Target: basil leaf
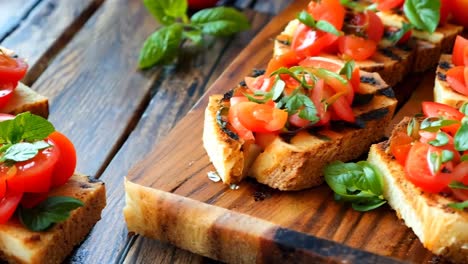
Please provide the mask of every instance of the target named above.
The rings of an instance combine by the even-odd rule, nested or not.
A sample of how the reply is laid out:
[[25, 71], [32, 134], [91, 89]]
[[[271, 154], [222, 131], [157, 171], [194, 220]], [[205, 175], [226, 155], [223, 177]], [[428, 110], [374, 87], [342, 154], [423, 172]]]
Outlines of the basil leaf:
[[448, 150], [442, 150], [441, 161], [443, 163], [453, 160], [454, 156], [454, 153], [452, 151]]
[[448, 186], [453, 189], [461, 189], [468, 190], [468, 186], [463, 184], [463, 183], [455, 181], [453, 182], [451, 182]]
[[146, 40], [140, 52], [139, 59], [139, 68], [144, 69], [152, 66], [158, 63], [172, 59], [176, 56], [182, 39], [182, 25], [178, 24], [173, 24], [166, 27], [161, 28], [149, 36]]
[[450, 125], [459, 123], [459, 121], [453, 120], [449, 120], [431, 117], [428, 117], [422, 121], [420, 125], [420, 129], [425, 131], [432, 132], [436, 132], [440, 130], [440, 128], [445, 127]]
[[347, 202], [351, 202], [353, 209], [360, 211], [366, 211], [377, 208], [387, 202], [383, 198], [383, 178], [376, 168], [366, 161], [355, 163], [344, 163], [340, 161], [335, 161], [325, 167], [324, 172], [326, 182], [335, 193], [335, 200]]
[[202, 34], [203, 33], [199, 30], [192, 30], [190, 31], [183, 31], [183, 37], [189, 39], [194, 43], [197, 45], [201, 45], [203, 39]]
[[438, 132], [435, 139], [428, 142], [430, 145], [440, 147], [438, 146], [443, 146], [449, 143], [449, 139], [446, 133], [442, 132]]
[[307, 12], [303, 10], [297, 15], [297, 19], [301, 22], [307, 26], [311, 28], [315, 28], [316, 24], [315, 19]]
[[353, 72], [354, 72], [355, 64], [355, 62], [351, 60], [349, 61], [347, 61], [342, 68], [339, 73], [341, 75], [345, 75], [349, 81], [350, 80], [351, 80]]
[[339, 81], [343, 84], [347, 84], [349, 82], [340, 75], [339, 74], [332, 71], [331, 71], [321, 68], [320, 67], [317, 71], [317, 76], [324, 79], [331, 78], [337, 79]]
[[388, 41], [389, 40], [394, 44], [398, 42], [406, 33], [412, 29], [412, 28], [411, 24], [405, 23], [403, 23], [401, 28], [388, 37]]
[[465, 154], [461, 156], [460, 160], [463, 161], [468, 161], [468, 154]]
[[416, 118], [413, 117], [410, 121], [407, 127], [407, 135], [412, 137], [417, 135], [414, 134], [417, 134], [419, 129], [419, 124], [416, 119]]
[[3, 154], [0, 160], [0, 162], [11, 161], [16, 162], [20, 162], [29, 160], [33, 158], [37, 155], [40, 150], [50, 147], [50, 145], [44, 141], [33, 142], [35, 143], [22, 142], [10, 145]]
[[316, 28], [322, 31], [330, 33], [337, 36], [341, 36], [341, 32], [336, 29], [334, 25], [325, 20], [319, 20], [316, 24]]
[[186, 18], [186, 14], [188, 5], [186, 0], [144, 0], [143, 2], [148, 11], [161, 23], [164, 25], [169, 25], [175, 22], [177, 18]]
[[275, 82], [271, 90], [272, 96], [272, 100], [275, 101], [280, 98], [283, 93], [284, 89], [285, 89], [286, 85], [284, 81], [278, 78]]
[[440, 0], [406, 0], [404, 4], [404, 12], [409, 21], [417, 28], [428, 32], [433, 33], [437, 27], [439, 22], [440, 16]]
[[70, 212], [75, 209], [84, 205], [84, 203], [77, 199], [71, 197], [59, 196], [50, 197], [45, 200], [35, 207], [31, 208], [27, 208], [21, 207], [18, 208], [18, 216], [21, 222], [29, 229], [33, 231], [43, 231], [49, 229], [53, 224], [65, 221], [70, 216]]
[[13, 144], [21, 142], [21, 141], [32, 142], [39, 140], [43, 140], [53, 132], [55, 131], [54, 126], [48, 121], [40, 116], [34, 115], [28, 112], [26, 112], [18, 115], [13, 119], [0, 122], [0, 144], [7, 144], [5, 143]]
[[191, 22], [192, 24], [200, 27], [203, 33], [204, 33], [216, 36], [226, 36], [250, 28], [250, 25], [247, 19], [243, 14], [236, 10], [232, 8], [224, 7], [217, 7], [213, 8], [200, 10], [191, 17]]
[[302, 103], [305, 107], [299, 112], [299, 117], [310, 121], [316, 123], [319, 119], [316, 107], [308, 96], [301, 94], [297, 96], [301, 97]]
[[468, 150], [468, 121], [464, 121], [459, 129], [455, 135], [454, 139], [455, 149], [459, 151], [464, 151]]
[[429, 166], [430, 169], [433, 174], [436, 174], [439, 170], [442, 164], [442, 161], [440, 155], [436, 152], [428, 152], [427, 158]]
[[463, 202], [457, 203], [449, 203], [448, 206], [449, 206], [456, 209], [462, 210], [468, 207], [468, 200]]
[[466, 116], [468, 116], [468, 103], [465, 102], [459, 109], [459, 111], [465, 115]]

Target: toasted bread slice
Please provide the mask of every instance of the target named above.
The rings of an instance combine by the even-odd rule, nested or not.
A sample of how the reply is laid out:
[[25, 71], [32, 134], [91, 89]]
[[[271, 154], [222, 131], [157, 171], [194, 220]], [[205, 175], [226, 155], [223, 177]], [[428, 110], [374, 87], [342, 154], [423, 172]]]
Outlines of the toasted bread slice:
[[94, 181], [86, 176], [75, 174], [66, 184], [51, 191], [50, 196], [68, 196], [76, 198], [82, 201], [85, 205], [71, 212], [70, 217], [65, 221], [57, 224], [47, 231], [39, 232], [34, 232], [27, 229], [16, 219], [11, 220], [7, 223], [0, 226], [0, 258], [12, 263], [61, 263], [72, 250], [77, 245], [84, 239], [96, 222], [100, 219], [102, 210], [106, 203], [105, 188], [102, 182]]
[[[413, 59], [413, 51], [395, 47], [381, 47], [372, 57], [367, 60], [361, 61], [355, 61], [361, 70], [369, 72], [377, 72], [388, 85], [392, 86], [401, 81], [406, 74], [410, 71], [410, 67]], [[279, 56], [284, 54], [290, 50], [290, 46], [286, 43], [276, 40], [274, 46], [274, 56]], [[281, 35], [285, 36], [292, 37], [299, 23], [300, 22], [296, 19], [288, 23]], [[330, 54], [320, 54], [320, 56], [328, 58], [340, 63], [344, 62], [339, 56]]]
[[288, 139], [277, 136], [260, 154], [255, 144], [247, 144], [243, 140], [231, 135], [217, 123], [217, 114], [222, 104], [222, 96], [211, 96], [209, 104], [206, 110], [203, 136], [204, 146], [214, 166], [225, 183], [235, 183], [239, 181], [246, 175], [256, 178], [257, 181], [281, 190], [298, 190], [308, 188], [323, 183], [322, 168], [328, 163], [338, 159], [346, 161], [356, 158], [365, 153], [371, 144], [383, 137], [385, 127], [393, 115], [396, 105], [396, 101], [393, 97], [393, 92], [376, 73], [361, 72], [361, 79], [370, 83], [362, 82], [358, 96], [366, 95], [369, 102], [352, 108], [357, 118], [365, 124], [363, 128], [352, 128], [345, 126], [337, 126], [312, 132], [302, 131]]
[[[445, 52], [450, 52], [453, 46], [456, 36], [463, 31], [463, 27], [447, 23], [447, 24], [439, 26], [434, 33], [430, 33], [413, 29], [412, 34], [412, 39], [409, 44], [415, 51], [414, 58], [411, 69], [414, 72], [422, 72], [427, 70], [436, 65], [441, 54]], [[403, 15], [386, 12], [377, 12], [377, 14], [381, 19], [384, 25], [392, 27], [401, 28], [403, 23], [408, 23], [408, 20]]]
[[24, 112], [28, 111], [34, 114], [39, 115], [45, 118], [48, 118], [49, 108], [48, 101], [47, 97], [41, 95], [37, 93], [22, 83], [18, 83], [18, 85], [15, 89], [12, 97], [4, 107], [0, 107], [0, 113], [6, 113], [15, 115]]
[[468, 96], [463, 95], [457, 92], [450, 87], [446, 80], [446, 73], [450, 68], [454, 67], [451, 61], [452, 56], [448, 54], [443, 54], [440, 59], [436, 72], [434, 91], [434, 101], [452, 106], [458, 108], [464, 103], [468, 103]]
[[[468, 263], [468, 212], [454, 209], [446, 205], [452, 202], [457, 202], [452, 197], [435, 194], [426, 193], [406, 179], [404, 169], [388, 152], [388, 141], [372, 145], [369, 154], [368, 161], [378, 167], [384, 178], [384, 196], [388, 203], [396, 212], [398, 217], [404, 220], [405, 224], [413, 230], [424, 246], [435, 254], [445, 256], [458, 263]], [[405, 118], [402, 122], [397, 125], [393, 133], [397, 131], [404, 131], [406, 134], [406, 128], [411, 118]]]

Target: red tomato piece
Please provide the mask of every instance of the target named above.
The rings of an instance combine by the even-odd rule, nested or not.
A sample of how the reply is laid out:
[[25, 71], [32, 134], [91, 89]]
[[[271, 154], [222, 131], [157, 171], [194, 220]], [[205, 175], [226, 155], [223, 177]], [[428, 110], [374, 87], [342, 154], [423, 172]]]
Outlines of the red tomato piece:
[[[460, 111], [450, 106], [441, 103], [433, 102], [422, 102], [422, 108], [423, 112], [426, 117], [444, 118], [450, 120], [461, 121], [464, 116]], [[460, 124], [453, 124], [449, 126], [443, 127], [442, 128], [443, 131], [449, 133], [453, 136], [456, 133], [460, 126]]]
[[54, 168], [52, 176], [52, 187], [56, 187], [65, 184], [74, 173], [76, 167], [77, 159], [76, 152], [75, 148], [73, 144], [66, 136], [59, 132], [55, 131], [49, 135], [48, 139], [53, 143], [54, 147], [58, 149], [60, 153], [59, 158]]
[[375, 41], [377, 44], [382, 39], [384, 32], [384, 26], [382, 21], [379, 16], [377, 16], [374, 12], [367, 10], [366, 13], [366, 17], [367, 23], [366, 28], [366, 32], [369, 39]]
[[367, 59], [371, 57], [375, 52], [377, 48], [377, 44], [372, 40], [366, 39], [353, 35], [346, 35], [348, 36], [343, 36], [338, 39], [338, 45], [340, 53], [346, 58], [351, 58], [357, 61], [362, 61]]
[[198, 10], [215, 6], [218, 1], [219, 0], [188, 0], [188, 6], [189, 8], [194, 10]]
[[450, 13], [452, 8], [452, 0], [441, 0], [440, 12], [440, 16], [439, 25], [441, 25], [445, 24]]
[[351, 107], [344, 96], [340, 96], [339, 98], [335, 100], [335, 101], [331, 106], [334, 111], [336, 114], [340, 119], [350, 123], [354, 123], [355, 121], [355, 117], [354, 115]]
[[268, 64], [265, 74], [265, 76], [269, 76], [275, 71], [282, 67], [286, 67], [288, 68], [292, 66], [297, 65], [298, 61], [300, 61], [300, 57], [292, 50], [291, 50], [280, 56], [276, 56], [271, 59]]
[[7, 82], [5, 83], [0, 83], [0, 107], [4, 107], [8, 102], [11, 97], [12, 97], [14, 89], [16, 88], [16, 83]]
[[468, 66], [468, 40], [459, 35], [456, 38], [455, 43], [453, 48], [452, 59], [453, 64], [457, 66]]
[[428, 161], [428, 157], [430, 149], [430, 145], [415, 141], [413, 144], [408, 154], [406, 161], [406, 168], [405, 166], [406, 177], [414, 184], [422, 189], [427, 192], [433, 193], [437, 193], [443, 190], [450, 183], [451, 179], [445, 175], [437, 172], [438, 173], [433, 174], [430, 169]]
[[15, 163], [11, 168], [15, 168], [16, 172], [11, 175], [7, 176], [7, 183], [8, 189], [17, 192], [46, 192], [50, 189], [52, 181], [52, 174], [56, 165], [60, 155], [60, 151], [51, 140], [46, 140], [52, 147], [42, 150], [33, 158], [27, 161]]
[[446, 74], [447, 80], [448, 83], [453, 90], [459, 93], [464, 95], [468, 95], [468, 86], [466, 86], [465, 77], [465, 66], [457, 66], [448, 70]]
[[320, 1], [310, 1], [308, 7], [308, 11], [312, 16], [316, 20], [325, 20], [335, 26], [336, 29], [341, 30], [343, 26], [346, 10], [341, 4], [339, 0], [322, 0]]
[[255, 143], [263, 149], [264, 149], [268, 146], [275, 140], [278, 135], [275, 133], [261, 133], [257, 132], [255, 136]]
[[[325, 101], [330, 95], [325, 92], [325, 83], [323, 79], [319, 79], [316, 83], [314, 87], [311, 91], [311, 99], [315, 106], [317, 110], [317, 114], [320, 120], [316, 123], [313, 125], [319, 126], [323, 126], [328, 124], [330, 120], [330, 114], [326, 109]], [[331, 95], [331, 90], [330, 93]]]
[[28, 66], [24, 60], [17, 58], [12, 58], [5, 54], [0, 51], [0, 77], [1, 83], [15, 83], [22, 79], [26, 73]]
[[255, 92], [260, 90], [265, 92], [270, 90], [273, 84], [273, 77], [268, 77], [265, 75], [259, 75], [261, 76], [253, 77], [245, 77], [244, 79], [247, 86], [251, 91]]
[[405, 133], [403, 132], [399, 132], [392, 136], [392, 140], [390, 142], [390, 150], [392, 154], [399, 163], [403, 166], [405, 166], [407, 157], [412, 145], [410, 144], [413, 142], [413, 138], [409, 136]]
[[8, 221], [14, 213], [22, 197], [23, 193], [21, 192], [14, 192], [10, 190], [6, 193], [6, 195], [1, 198], [0, 199], [0, 224], [4, 224], [8, 222]]
[[231, 108], [239, 120], [242, 125], [249, 130], [255, 132], [273, 132], [282, 129], [285, 125], [288, 118], [288, 113], [284, 110], [277, 109], [270, 105], [263, 104], [259, 104], [252, 102], [242, 102]]
[[46, 192], [44, 193], [24, 193], [22, 198], [21, 201], [21, 205], [26, 208], [32, 208], [34, 207], [43, 201], [47, 199], [48, 195], [48, 193]]
[[310, 124], [311, 122], [308, 120], [301, 118], [300, 118], [298, 113], [291, 115], [288, 119], [290, 124], [291, 124], [297, 127], [301, 128], [306, 126]]
[[325, 47], [329, 46], [335, 42], [339, 37], [330, 33], [324, 32], [317, 30], [311, 29], [307, 26], [301, 23], [296, 30], [291, 44], [291, 49], [300, 57], [304, 58], [310, 56], [315, 56], [320, 54]]
[[375, 3], [377, 3], [377, 9], [383, 11], [390, 11], [395, 8], [398, 8], [402, 6], [404, 2], [404, 0], [374, 0]]

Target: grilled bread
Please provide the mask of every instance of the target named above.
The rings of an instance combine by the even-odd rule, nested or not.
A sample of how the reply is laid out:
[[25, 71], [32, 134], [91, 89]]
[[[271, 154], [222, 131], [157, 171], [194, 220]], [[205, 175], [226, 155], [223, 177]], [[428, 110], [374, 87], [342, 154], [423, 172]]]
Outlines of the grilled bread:
[[[404, 220], [405, 224], [413, 230], [424, 246], [435, 254], [445, 256], [458, 263], [468, 263], [468, 212], [454, 209], [446, 205], [456, 201], [449, 196], [443, 196], [439, 194], [426, 193], [406, 179], [404, 168], [389, 154], [388, 147], [388, 141], [373, 145], [370, 150], [368, 160], [373, 164], [379, 168], [384, 178], [384, 196], [388, 203], [396, 212], [398, 217]], [[411, 118], [406, 118], [394, 128], [393, 135], [398, 131], [405, 131]], [[392, 137], [388, 140], [391, 141]]]
[[77, 245], [84, 239], [96, 222], [100, 219], [102, 210], [105, 206], [106, 202], [104, 183], [100, 182], [94, 181], [86, 176], [75, 174], [66, 184], [51, 191], [49, 196], [69, 196], [81, 200], [85, 205], [71, 212], [70, 217], [65, 221], [54, 225], [51, 229], [41, 232], [34, 232], [27, 229], [17, 220], [11, 220], [7, 223], [0, 226], [0, 258], [12, 263], [61, 263], [72, 250]]
[[353, 111], [358, 120], [357, 125], [362, 127], [351, 127], [343, 125], [333, 125], [327, 129], [303, 131], [291, 136], [277, 136], [271, 142], [261, 153], [259, 148], [254, 144], [248, 144], [227, 129], [220, 126], [217, 112], [222, 110], [223, 103], [221, 95], [210, 96], [209, 104], [205, 112], [205, 118], [203, 138], [204, 146], [216, 170], [225, 183], [234, 183], [238, 182], [247, 175], [254, 178], [259, 182], [281, 190], [299, 190], [318, 185], [323, 183], [322, 169], [326, 164], [335, 160], [341, 160], [346, 161], [357, 158], [368, 150], [370, 145], [383, 137], [385, 127], [393, 115], [396, 105], [396, 101], [393, 97], [393, 90], [375, 73], [360, 72], [362, 83], [356, 97], [367, 98], [365, 102], [353, 107]]
[[468, 102], [468, 96], [463, 95], [457, 92], [450, 87], [446, 80], [446, 72], [455, 65], [452, 64], [451, 55], [447, 54], [443, 54], [440, 59], [436, 72], [434, 91], [434, 101], [445, 104], [450, 105], [457, 108], [461, 107], [462, 104]]

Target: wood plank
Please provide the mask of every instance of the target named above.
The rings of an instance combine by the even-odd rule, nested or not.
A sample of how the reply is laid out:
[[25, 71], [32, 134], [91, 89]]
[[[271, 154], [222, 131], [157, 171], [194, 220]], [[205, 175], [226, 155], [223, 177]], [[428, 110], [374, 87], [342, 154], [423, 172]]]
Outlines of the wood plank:
[[[14, 50], [29, 62], [29, 72], [23, 80], [26, 84], [31, 85], [49, 64], [51, 59], [60, 51], [83, 25], [95, 10], [99, 7], [103, 0], [70, 0], [66, 1], [52, 0], [42, 0], [34, 9], [22, 23], [0, 43], [4, 46]], [[21, 1], [7, 1], [10, 3], [23, 2]], [[15, 9], [6, 9], [10, 11]]]
[[[151, 220], [152, 215], [145, 215], [144, 221], [148, 226], [146, 235], [174, 243], [183, 248], [193, 249], [192, 239], [202, 239], [191, 232], [201, 232], [212, 250], [208, 252], [196, 252], [226, 261], [235, 259], [219, 254], [228, 252], [227, 248], [233, 248], [234, 235], [243, 241], [243, 245], [250, 245], [260, 254], [266, 254], [269, 246], [285, 246], [285, 254], [304, 254], [296, 247], [288, 247], [288, 238], [276, 239], [283, 229], [297, 231], [307, 239], [326, 239], [385, 256], [390, 256], [409, 262], [426, 262], [436, 258], [424, 248], [416, 237], [396, 216], [394, 212], [385, 206], [374, 211], [365, 213], [354, 212], [349, 206], [334, 201], [332, 192], [326, 185], [308, 190], [296, 192], [281, 192], [269, 189], [251, 181], [241, 182], [239, 190], [232, 190], [220, 183], [214, 184], [205, 176], [208, 172], [214, 170], [202, 146], [201, 138], [204, 111], [207, 101], [207, 94], [199, 102], [162, 142], [156, 146], [154, 151], [132, 169], [128, 177], [128, 186], [140, 185], [139, 193], [134, 192], [133, 201], [139, 201], [140, 197], [146, 197], [144, 206], [161, 208], [158, 212], [153, 211], [160, 224]], [[242, 79], [253, 68], [264, 67], [271, 56], [272, 50], [271, 40], [283, 27], [308, 1], [295, 1], [292, 7], [274, 19], [251, 43], [213, 85], [208, 94], [222, 93]], [[256, 230], [242, 225], [242, 223], [254, 223], [254, 227], [265, 220], [274, 225], [255, 240]], [[254, 198], [259, 192], [265, 194], [266, 199], [259, 201]], [[210, 218], [210, 212], [220, 213], [214, 222]], [[228, 220], [232, 216], [238, 217], [239, 221], [236, 225]], [[424, 80], [421, 85], [425, 89], [432, 90]], [[351, 253], [343, 260], [350, 261], [349, 257], [358, 256]], [[304, 245], [305, 254], [313, 253]], [[158, 234], [161, 225], [167, 227]], [[383, 257], [380, 261], [395, 261]], [[264, 242], [266, 247], [257, 245]], [[184, 214], [189, 209], [191, 214]]]
[[0, 10], [0, 41], [10, 34], [22, 21], [36, 6], [41, 0], [17, 0], [13, 1], [9, 0], [0, 0], [0, 6], [2, 7]]
[[273, 14], [277, 14], [286, 7], [290, 5], [293, 1], [292, 0], [280, 1], [261, 0], [257, 0], [256, 2], [255, 0], [254, 10], [261, 12]]
[[[252, 30], [240, 34], [234, 39], [222, 39], [216, 42], [208, 50], [195, 52], [190, 50], [182, 54], [180, 61], [185, 62], [175, 69], [168, 69], [159, 79], [155, 94], [138, 124], [120, 149], [104, 172], [101, 178], [107, 184], [108, 196], [108, 205], [103, 214], [103, 220], [97, 224], [87, 240], [75, 254], [80, 261], [85, 262], [98, 258], [104, 263], [115, 262], [118, 257], [125, 258], [126, 251], [120, 257], [119, 252], [125, 251], [126, 244], [130, 241], [127, 237], [127, 230], [122, 214], [124, 192], [121, 178], [116, 178], [116, 175], [122, 175], [131, 168], [136, 160], [142, 159], [151, 151], [153, 146], [165, 136], [179, 119], [185, 115], [204, 92], [207, 86], [205, 81], [220, 64], [230, 63], [235, 56], [240, 52], [269, 20], [271, 16], [247, 12], [252, 22]], [[145, 239], [137, 238], [130, 250], [129, 257], [124, 259], [127, 263], [146, 263], [156, 260], [168, 263], [199, 263], [205, 260], [201, 257], [173, 247]], [[113, 232], [108, 232], [109, 225], [113, 227]], [[100, 245], [99, 250], [94, 250], [94, 245]], [[114, 252], [103, 256], [102, 252]]]

